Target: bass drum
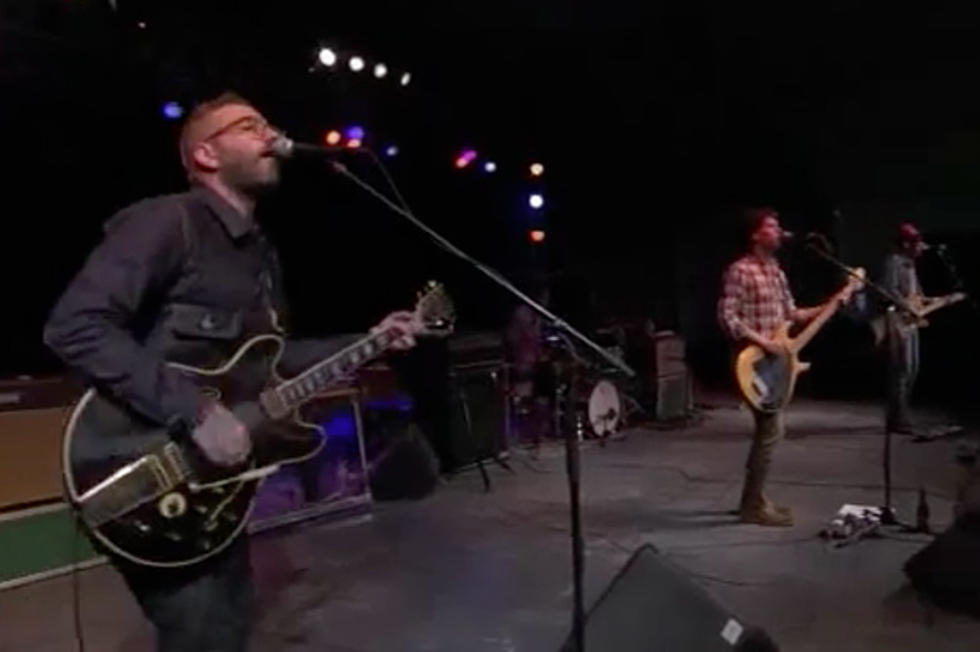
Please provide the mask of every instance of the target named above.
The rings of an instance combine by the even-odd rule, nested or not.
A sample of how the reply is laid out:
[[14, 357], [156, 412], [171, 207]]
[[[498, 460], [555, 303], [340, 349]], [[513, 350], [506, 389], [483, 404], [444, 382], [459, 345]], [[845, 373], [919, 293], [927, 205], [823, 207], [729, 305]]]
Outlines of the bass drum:
[[614, 383], [608, 380], [604, 379], [598, 381], [593, 387], [589, 396], [587, 411], [589, 423], [594, 434], [600, 438], [604, 438], [615, 433], [622, 424], [622, 404], [619, 392]]

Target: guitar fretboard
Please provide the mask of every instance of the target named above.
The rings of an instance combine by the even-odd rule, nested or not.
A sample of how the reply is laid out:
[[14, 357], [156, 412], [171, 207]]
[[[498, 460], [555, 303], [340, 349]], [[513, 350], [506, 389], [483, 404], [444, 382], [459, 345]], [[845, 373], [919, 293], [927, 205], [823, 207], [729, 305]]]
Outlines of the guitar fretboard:
[[387, 330], [369, 335], [327, 359], [311, 367], [299, 375], [278, 385], [274, 390], [289, 409], [295, 409], [322, 391], [348, 376], [360, 367], [389, 348], [398, 335], [393, 331]]

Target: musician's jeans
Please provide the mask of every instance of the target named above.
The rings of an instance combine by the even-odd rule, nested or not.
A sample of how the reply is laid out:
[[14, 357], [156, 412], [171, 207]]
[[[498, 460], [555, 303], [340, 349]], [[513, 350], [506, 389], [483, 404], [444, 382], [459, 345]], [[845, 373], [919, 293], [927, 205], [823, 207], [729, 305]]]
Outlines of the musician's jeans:
[[741, 509], [749, 509], [761, 507], [765, 503], [764, 492], [766, 479], [768, 475], [774, 449], [777, 444], [784, 436], [783, 412], [768, 413], [752, 410], [755, 423], [755, 430], [746, 465], [746, 474]]
[[241, 536], [226, 551], [198, 565], [183, 569], [160, 569], [136, 567], [120, 562], [115, 562], [147, 617], [157, 629], [157, 652], [244, 652], [252, 622], [252, 587], [248, 540], [247, 536]]
[[888, 401], [886, 419], [886, 425], [889, 429], [910, 427], [909, 408], [909, 397], [919, 371], [919, 334], [917, 330], [901, 335], [892, 329], [889, 333], [888, 350], [889, 357], [887, 374], [888, 390]]

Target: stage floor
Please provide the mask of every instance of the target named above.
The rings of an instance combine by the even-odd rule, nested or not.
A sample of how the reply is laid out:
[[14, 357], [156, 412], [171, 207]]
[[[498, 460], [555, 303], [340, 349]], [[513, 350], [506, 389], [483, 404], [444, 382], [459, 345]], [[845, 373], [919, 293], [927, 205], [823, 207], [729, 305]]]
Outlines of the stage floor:
[[[816, 534], [842, 503], [879, 504], [882, 499], [880, 408], [868, 405], [798, 401], [787, 415], [790, 438], [778, 447], [770, 496], [794, 509], [798, 525], [784, 530], [740, 525], [730, 513], [738, 499], [751, 418], [726, 400], [702, 412], [700, 424], [681, 430], [631, 430], [625, 440], [583, 450], [584, 522], [587, 535], [587, 602], [597, 597], [637, 545], [650, 541], [743, 620], [764, 626], [783, 649], [790, 652], [892, 650], [952, 651], [980, 650], [980, 622], [927, 608], [906, 588], [901, 566], [927, 539], [918, 535], [870, 540], [832, 551]], [[571, 590], [566, 488], [561, 447], [549, 445], [534, 460], [525, 453], [513, 454], [514, 475], [492, 466], [493, 492], [485, 495], [477, 472], [462, 474], [423, 501], [377, 504], [370, 519], [356, 524], [316, 523], [256, 537], [252, 545], [260, 605], [253, 650], [315, 650], [319, 652], [506, 651], [544, 652], [558, 649], [568, 631]], [[75, 650], [70, 578], [60, 578], [0, 593], [0, 650], [41, 652]], [[152, 650], [152, 633], [113, 570], [103, 566], [79, 574], [86, 648], [99, 651]], [[895, 500], [902, 518], [914, 519], [918, 486], [928, 488], [934, 528], [948, 524], [955, 476], [953, 439], [919, 443], [896, 437], [894, 462]]]

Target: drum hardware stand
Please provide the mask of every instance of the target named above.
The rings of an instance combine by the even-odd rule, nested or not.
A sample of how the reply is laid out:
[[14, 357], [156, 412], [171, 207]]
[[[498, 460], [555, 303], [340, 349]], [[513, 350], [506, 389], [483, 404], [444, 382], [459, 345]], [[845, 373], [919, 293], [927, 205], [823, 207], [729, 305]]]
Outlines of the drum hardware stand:
[[[577, 330], [564, 320], [534, 300], [515, 286], [497, 271], [469, 255], [416, 217], [408, 207], [382, 162], [371, 150], [366, 148], [356, 151], [368, 154], [386, 179], [398, 202], [397, 203], [350, 171], [344, 164], [336, 160], [329, 160], [329, 168], [348, 179], [427, 235], [441, 248], [469, 265], [532, 309], [547, 321], [553, 329], [582, 343], [601, 359], [631, 378], [636, 373], [622, 361], [611, 355], [600, 346]], [[565, 435], [566, 467], [569, 490], [572, 549], [573, 595], [572, 629], [575, 646], [571, 652], [585, 652], [585, 621], [583, 589], [584, 559], [584, 543], [582, 534], [579, 498], [580, 473], [579, 448], [569, 428]]]

